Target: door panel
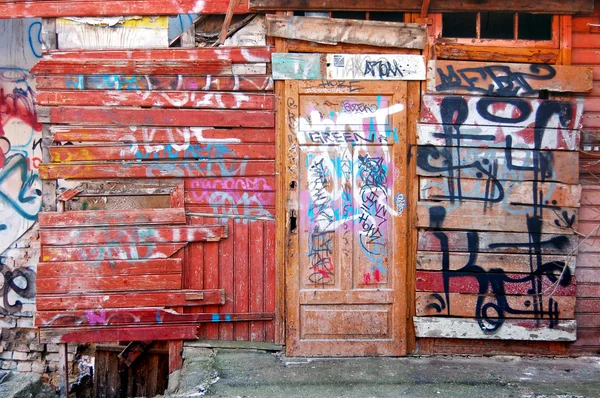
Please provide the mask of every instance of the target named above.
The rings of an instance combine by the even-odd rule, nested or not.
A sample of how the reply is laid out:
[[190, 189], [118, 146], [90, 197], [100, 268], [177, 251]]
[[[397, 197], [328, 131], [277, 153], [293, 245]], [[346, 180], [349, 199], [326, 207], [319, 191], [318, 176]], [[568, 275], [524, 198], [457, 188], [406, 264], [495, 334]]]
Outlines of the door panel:
[[343, 83], [332, 86], [307, 81], [299, 82], [286, 82], [287, 154], [288, 213], [297, 220], [297, 229], [290, 223], [286, 261], [287, 327], [287, 355], [324, 356], [401, 355], [405, 353], [406, 304], [405, 299], [405, 269], [406, 221], [396, 203], [403, 205], [406, 192], [406, 140], [406, 82], [353, 82], [345, 93]]

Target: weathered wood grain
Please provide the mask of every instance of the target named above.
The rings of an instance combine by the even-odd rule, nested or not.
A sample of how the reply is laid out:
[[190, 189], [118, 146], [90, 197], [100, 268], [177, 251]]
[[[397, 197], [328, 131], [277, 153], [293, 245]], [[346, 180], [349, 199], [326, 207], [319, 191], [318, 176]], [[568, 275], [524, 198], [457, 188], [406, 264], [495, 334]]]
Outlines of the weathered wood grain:
[[182, 274], [182, 260], [178, 258], [167, 258], [163, 259], [129, 260], [76, 261], [46, 262], [39, 262], [37, 270], [37, 280], [49, 278], [68, 277], [99, 277], [123, 275], [128, 275], [177, 274]]
[[185, 224], [185, 210], [182, 208], [167, 208], [165, 209], [147, 209], [125, 210], [105, 210], [83, 211], [53, 212], [41, 212], [38, 216], [39, 223], [42, 228], [70, 228], [78, 226], [130, 225], [151, 224], [167, 225], [178, 224]]
[[514, 149], [510, 150], [498, 148], [469, 148], [421, 146], [417, 149], [417, 175], [424, 176], [457, 177], [459, 169], [461, 178], [472, 179], [479, 179], [484, 183], [489, 178], [491, 180], [557, 182], [574, 185], [579, 183], [579, 156], [577, 152], [557, 151], [541, 151]]
[[[449, 286], [446, 292], [450, 293], [473, 294], [480, 294], [480, 284], [477, 277], [487, 278], [489, 276], [471, 272], [452, 272], [449, 281]], [[497, 279], [504, 281], [503, 286], [505, 295], [524, 295], [531, 294], [530, 291], [532, 283], [528, 275], [507, 273], [509, 274], [496, 275]], [[445, 292], [443, 272], [416, 271], [416, 290], [423, 292]], [[542, 293], [546, 295], [565, 296], [575, 296], [577, 287], [575, 278], [573, 276], [568, 286], [562, 286], [556, 282], [547, 277], [536, 277], [536, 282], [540, 282]], [[494, 293], [491, 291], [486, 291], [483, 293]], [[522, 280], [522, 282], [516, 282]]]
[[[416, 312], [417, 316], [444, 316], [464, 318], [477, 318], [476, 311], [477, 302], [480, 296], [476, 294], [467, 294], [449, 293], [450, 305], [446, 304], [446, 308], [440, 308], [440, 301], [430, 293], [416, 292]], [[503, 319], [511, 319], [516, 318], [520, 319], [537, 318], [541, 316], [532, 309], [532, 297], [527, 295], [518, 295], [516, 296], [506, 296], [501, 298], [506, 299], [509, 309], [503, 315]], [[552, 300], [557, 304], [558, 313], [553, 315], [559, 319], [575, 319], [575, 308], [576, 296], [552, 296]], [[548, 301], [551, 296], [542, 296], [541, 301], [544, 305], [544, 311], [547, 311]], [[497, 298], [494, 296], [487, 296], [484, 302], [497, 304]], [[445, 293], [434, 293], [440, 296], [445, 299]], [[492, 313], [489, 317], [493, 318], [496, 313]], [[540, 317], [547, 318], [548, 314]]]
[[153, 243], [176, 242], [215, 241], [228, 237], [228, 230], [226, 225], [205, 225], [203, 226], [172, 227], [172, 228], [162, 226], [156, 227], [92, 228], [42, 230], [40, 240], [42, 245], [53, 245], [62, 246], [92, 244], [96, 244], [100, 245], [110, 243]]
[[[555, 128], [571, 130], [579, 128], [582, 122], [583, 112], [583, 100], [579, 99], [568, 101], [531, 99], [525, 98], [511, 98], [464, 96], [424, 95], [421, 110], [421, 122], [435, 124], [451, 124], [459, 128], [466, 125], [522, 127]], [[536, 124], [536, 119], [542, 115], [549, 120], [541, 125]], [[453, 112], [458, 112], [458, 106], [461, 114], [453, 116]], [[552, 119], [553, 115], [561, 115]], [[458, 122], [452, 118], [458, 118]]]
[[157, 91], [184, 90], [193, 92], [210, 90], [229, 91], [268, 91], [273, 89], [273, 82], [271, 76], [257, 75], [237, 76], [212, 75], [208, 76], [195, 76], [183, 74], [177, 75], [120, 75], [116, 74], [104, 75], [91, 75], [78, 74], [74, 75], [36, 75], [36, 85], [39, 90], [122, 90], [146, 90]]
[[[494, 332], [486, 332], [482, 331], [476, 319], [447, 318], [439, 317], [414, 317], [414, 321], [417, 337], [426, 338], [447, 338], [470, 339], [491, 339], [514, 340], [541, 341], [576, 341], [576, 320], [566, 320], [555, 322], [544, 320], [505, 320], [503, 325]], [[551, 329], [550, 322], [554, 323]]]
[[[471, 202], [454, 203], [450, 202], [440, 202], [435, 204], [421, 201], [417, 207], [417, 226], [423, 228], [432, 227], [436, 228], [482, 230], [504, 232], [528, 232], [527, 219], [533, 215], [533, 209], [528, 206], [511, 206], [510, 210], [505, 209], [501, 204], [494, 205]], [[541, 220], [541, 233], [557, 233], [572, 234], [578, 225], [578, 208], [562, 208], [556, 212], [550, 211], [543, 213]], [[445, 209], [445, 217], [442, 223], [437, 225], [438, 221], [430, 216], [432, 207]]]
[[579, 150], [580, 142], [580, 134], [579, 130], [555, 129], [545, 129], [541, 135], [540, 143], [535, 143], [536, 132], [534, 128], [530, 127], [488, 126], [476, 126], [470, 125], [460, 127], [459, 132], [450, 124], [446, 125], [438, 124], [427, 124], [419, 123], [418, 128], [418, 145], [453, 146], [460, 140], [460, 147], [489, 148], [506, 148], [510, 138], [510, 147], [517, 149], [567, 150], [574, 151]]
[[137, 162], [81, 164], [42, 164], [39, 168], [39, 175], [41, 179], [91, 179], [124, 178], [207, 177], [246, 177], [275, 175], [274, 162], [269, 160], [202, 160], [194, 162], [175, 162], [171, 163], [161, 162], [145, 162], [141, 164]]
[[36, 96], [36, 104], [50, 106], [127, 106], [175, 108], [212, 109], [233, 109], [256, 110], [274, 109], [275, 99], [272, 94], [248, 93], [214, 92], [161, 91], [120, 91], [116, 90], [96, 91], [40, 91]]
[[255, 144], [249, 145], [222, 143], [193, 144], [187, 143], [169, 142], [171, 143], [154, 143], [150, 145], [131, 144], [123, 145], [86, 145], [50, 146], [49, 150], [52, 162], [60, 163], [65, 162], [113, 160], [168, 160], [175, 161], [179, 159], [256, 159], [263, 160], [275, 158], [275, 149], [273, 144]]
[[119, 243], [104, 245], [95, 244], [87, 246], [66, 247], [62, 246], [43, 246], [41, 250], [41, 260], [50, 262], [59, 261], [92, 261], [115, 260], [137, 260], [141, 259], [168, 258], [184, 247], [187, 243], [172, 243], [168, 244], [162, 243], [147, 245], [135, 245]]
[[[485, 181], [470, 179], [460, 179], [460, 187], [462, 196], [461, 201], [470, 201], [479, 202], [490, 201], [489, 206], [494, 207], [500, 206], [508, 210], [514, 205], [533, 205], [533, 197], [541, 198], [541, 203], [548, 206], [569, 207], [580, 207], [581, 185], [571, 185], [556, 183], [540, 183], [534, 184], [537, 189], [535, 195], [533, 189], [534, 183], [527, 181], [497, 181], [497, 185], [493, 184], [488, 185]], [[419, 182], [419, 191], [420, 201], [426, 201], [431, 202], [449, 200], [453, 199], [449, 189], [456, 189], [459, 185], [458, 181], [445, 178], [432, 178], [420, 177]], [[580, 220], [582, 216], [580, 211]]]
[[93, 327], [83, 328], [79, 327], [67, 328], [45, 328], [40, 330], [40, 342], [48, 344], [67, 343], [111, 342], [118, 341], [135, 341], [187, 340], [194, 340], [198, 339], [198, 325], [164, 325], [142, 326], [133, 326], [130, 325], [122, 327]]
[[250, 127], [267, 128], [274, 127], [274, 111], [240, 110], [206, 110], [147, 108], [149, 109], [129, 108], [95, 107], [51, 107], [50, 112], [50, 123], [80, 124], [89, 125], [118, 125], [122, 126], [135, 125], [178, 126], [189, 126], [191, 121], [196, 121], [199, 126], [214, 127]]
[[[443, 234], [448, 241], [447, 250], [451, 252], [466, 252], [501, 253], [529, 253], [529, 248], [532, 240], [540, 242], [540, 254], [546, 255], [553, 254], [564, 254], [574, 256], [577, 252], [577, 248], [579, 244], [578, 238], [572, 235], [556, 234], [535, 234], [500, 232], [490, 232], [444, 231]], [[434, 251], [438, 252], [442, 251], [442, 245], [438, 236], [439, 232], [429, 231], [420, 231], [418, 241], [418, 250], [423, 251]], [[469, 248], [468, 237], [468, 233], [475, 234], [478, 240], [478, 246], [474, 248]]]
[[532, 47], [528, 48], [514, 47], [468, 46], [461, 44], [452, 43], [452, 39], [436, 39], [435, 52], [438, 59], [448, 59], [466, 61], [501, 62], [548, 64], [553, 65], [557, 63], [559, 57], [560, 51], [554, 48], [546, 48]]
[[74, 294], [70, 295], [37, 295], [37, 311], [46, 311], [120, 308], [145, 307], [169, 307], [215, 305], [222, 305], [225, 301], [225, 291], [217, 289], [203, 290], [180, 290], [152, 291], [116, 292]]
[[80, 60], [58, 60], [48, 59], [43, 62], [38, 62], [33, 73], [46, 74], [88, 75], [95, 74], [159, 74], [168, 75], [191, 74], [205, 75], [232, 74], [231, 62], [224, 60], [178, 60], [157, 62], [149, 61], [127, 60], [120, 61], [108, 60], [98, 60], [90, 59], [83, 62]]
[[267, 15], [266, 24], [268, 36], [308, 41], [332, 45], [340, 43], [346, 43], [397, 48], [424, 49], [425, 44], [425, 29], [422, 25], [390, 22], [352, 20], [344, 19], [305, 17], [276, 15]]
[[[576, 0], [567, 4], [559, 0], [554, 0], [538, 3], [521, 0], [500, 3], [490, 0], [451, 0], [449, 1], [435, 1], [430, 4], [428, 9], [429, 13], [445, 12], [486, 11], [499, 11], [504, 12], [513, 11], [517, 12], [560, 13], [570, 14], [583, 13], [591, 13], [593, 9], [593, 0]], [[335, 10], [355, 10], [392, 11], [421, 12], [422, 3], [409, 0], [381, 0], [369, 2], [354, 0], [342, 2], [331, 0], [322, 0], [318, 2], [309, 2], [302, 0], [249, 0], [249, 6], [250, 10], [322, 10], [326, 11]]]
[[264, 321], [273, 319], [274, 313], [237, 313], [229, 314], [207, 313], [182, 313], [162, 308], [127, 308], [123, 309], [117, 309], [78, 311], [41, 311], [36, 313], [35, 324], [42, 327], [67, 327], [133, 325], [146, 325], [179, 324], [216, 322]]
[[[192, 0], [142, 0], [119, 1], [111, 0], [105, 1], [89, 0], [49, 0], [45, 1], [35, 0], [4, 2], [0, 3], [0, 13], [15, 18], [40, 17], [48, 18], [81, 16], [86, 17], [94, 16], [151, 15], [168, 15], [200, 13], [205, 14], [223, 14], [227, 9], [229, 0], [204, 1]], [[249, 13], [247, 1], [243, 0], [234, 9], [236, 13]]]
[[[527, 254], [479, 253], [470, 253], [452, 252], [448, 254], [449, 270], [454, 271], [458, 270], [466, 266], [472, 258], [474, 260], [474, 264], [489, 272], [500, 272], [529, 274], [532, 270], [532, 262], [534, 265], [537, 257]], [[444, 253], [440, 252], [431, 252], [419, 251], [417, 254], [417, 270], [442, 271], [443, 267]], [[562, 264], [567, 264], [570, 271], [571, 275], [575, 275], [576, 264], [577, 264], [576, 256], [562, 255], [543, 255], [542, 258], [543, 263], [554, 263], [562, 268]], [[542, 273], [555, 273], [555, 271], [547, 271]]]
[[540, 90], [555, 92], [591, 92], [593, 79], [591, 67], [549, 65], [482, 62], [450, 61], [438, 60], [428, 62], [428, 75], [427, 92], [431, 94], [437, 93], [475, 95], [535, 97], [539, 95]]
[[36, 283], [37, 294], [86, 293], [124, 291], [170, 290], [182, 288], [182, 274], [164, 274], [162, 275], [138, 275], [120, 276], [86, 277], [73, 275], [68, 277], [38, 279]]

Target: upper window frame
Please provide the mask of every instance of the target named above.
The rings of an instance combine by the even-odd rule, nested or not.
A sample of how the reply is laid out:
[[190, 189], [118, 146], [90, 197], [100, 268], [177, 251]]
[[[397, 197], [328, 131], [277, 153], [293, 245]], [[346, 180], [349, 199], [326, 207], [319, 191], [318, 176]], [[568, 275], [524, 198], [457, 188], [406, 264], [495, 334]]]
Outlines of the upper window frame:
[[[560, 44], [560, 18], [557, 14], [552, 16], [552, 25], [551, 29], [552, 35], [552, 40], [529, 40], [507, 39], [492, 39], [470, 38], [460, 38], [444, 37], [442, 34], [443, 23], [442, 19], [443, 13], [439, 13], [430, 15], [434, 19], [435, 33], [436, 40], [450, 41], [457, 44], [462, 44], [472, 46], [479, 46], [508, 47], [539, 48], [558, 49]], [[479, 35], [479, 26], [480, 13], [477, 13], [477, 30]], [[518, 24], [515, 24], [515, 32], [518, 28]]]

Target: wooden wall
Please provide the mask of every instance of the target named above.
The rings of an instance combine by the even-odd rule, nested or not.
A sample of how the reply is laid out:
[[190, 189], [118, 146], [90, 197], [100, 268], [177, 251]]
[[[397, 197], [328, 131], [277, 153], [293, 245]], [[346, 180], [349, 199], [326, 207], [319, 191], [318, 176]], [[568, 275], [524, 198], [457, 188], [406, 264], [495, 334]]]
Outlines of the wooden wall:
[[573, 17], [572, 50], [572, 64], [592, 66], [594, 82], [592, 91], [585, 96], [580, 161], [582, 192], [579, 229], [581, 246], [577, 260], [578, 265], [577, 272], [578, 283], [576, 317], [578, 324], [578, 338], [575, 343], [568, 345], [567, 352], [571, 354], [596, 354], [600, 352], [600, 231], [600, 166], [600, 6], [600, 1], [596, 1], [593, 15], [579, 16]]
[[234, 74], [246, 65], [270, 63], [270, 47], [240, 48], [51, 52], [36, 65], [39, 110], [44, 124], [44, 162], [39, 171], [44, 183], [44, 212], [40, 214], [42, 257], [38, 270], [36, 324], [40, 326], [43, 341], [61, 342], [195, 339], [200, 338], [273, 342], [274, 338], [275, 285], [274, 210], [275, 167], [274, 101], [270, 76]]

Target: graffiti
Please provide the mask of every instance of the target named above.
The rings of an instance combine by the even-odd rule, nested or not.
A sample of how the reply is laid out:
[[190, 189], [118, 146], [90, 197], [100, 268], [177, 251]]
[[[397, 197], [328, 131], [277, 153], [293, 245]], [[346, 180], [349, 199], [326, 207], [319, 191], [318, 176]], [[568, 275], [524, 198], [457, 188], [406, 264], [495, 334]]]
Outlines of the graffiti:
[[330, 79], [355, 80], [424, 80], [426, 75], [426, 70], [424, 58], [418, 55], [398, 54], [390, 54], [386, 55], [376, 54], [327, 54], [327, 77]]
[[308, 191], [310, 195], [310, 200], [308, 216], [313, 227], [310, 232], [309, 243], [310, 247], [308, 255], [311, 272], [309, 279], [311, 283], [324, 285], [332, 282], [333, 270], [332, 258], [333, 254], [334, 226], [335, 219], [333, 211], [330, 207], [331, 195], [329, 191], [332, 187], [332, 171], [326, 166], [324, 157], [315, 157], [309, 156], [307, 160], [307, 167], [309, 171], [308, 186]]
[[[507, 317], [526, 316], [537, 319], [548, 319], [551, 328], [557, 323], [560, 310], [559, 302], [552, 297], [552, 292], [561, 287], [572, 287], [573, 276], [568, 265], [563, 261], [545, 261], [541, 249], [551, 243], [545, 241], [542, 234], [550, 223], [569, 234], [576, 221], [573, 209], [562, 208], [560, 202], [548, 200], [557, 181], [566, 178], [564, 172], [570, 165], [561, 166], [558, 152], [540, 150], [548, 129], [571, 129], [578, 124], [580, 109], [575, 103], [559, 101], [535, 101], [510, 98], [465, 98], [456, 95], [426, 100], [430, 113], [424, 112], [445, 126], [438, 136], [444, 146], [425, 145], [418, 148], [417, 167], [421, 175], [433, 174], [445, 178], [445, 185], [434, 199], [447, 201], [451, 206], [429, 205], [429, 226], [440, 245], [443, 293], [431, 294], [429, 308], [439, 313], [451, 314], [452, 308], [450, 297], [452, 281], [473, 278], [477, 281], [478, 295], [475, 312], [481, 330], [486, 333], [494, 333], [503, 325]], [[490, 206], [501, 203], [506, 214], [526, 214], [525, 240], [494, 243], [494, 250], [518, 248], [528, 254], [529, 272], [521, 274], [509, 274], [502, 269], [485, 267], [478, 253], [490, 249], [480, 247], [480, 234], [474, 231], [467, 232], [469, 255], [463, 266], [450, 268], [451, 251], [448, 233], [441, 230], [446, 227], [448, 216], [464, 201], [480, 203], [482, 217]], [[532, 125], [532, 149], [514, 149], [510, 135], [505, 138], [504, 147], [482, 150], [486, 141], [496, 139], [493, 135], [463, 133], [463, 126], [471, 124], [499, 129], [498, 124], [527, 128]], [[508, 191], [513, 188], [511, 181], [527, 181], [530, 196], [515, 204], [507, 200]], [[530, 296], [520, 308], [513, 307], [505, 295], [517, 293]], [[463, 147], [466, 139], [473, 148]], [[529, 76], [520, 76], [523, 85]]]
[[398, 213], [400, 217], [403, 213], [406, 206], [406, 200], [405, 196], [401, 193], [397, 193], [395, 200], [396, 209]]
[[370, 104], [362, 103], [351, 101], [345, 101], [341, 103], [344, 112], [353, 113], [363, 113], [367, 112], [370, 113], [374, 113], [379, 107], [375, 104]]
[[363, 89], [358, 82], [347, 81], [321, 80], [316, 87], [312, 87], [306, 88], [306, 92], [311, 93], [353, 93], [363, 91]]
[[38, 59], [42, 58], [42, 54], [41, 50], [42, 42], [41, 36], [42, 30], [42, 25], [41, 21], [37, 20], [29, 25], [28, 32], [28, 38], [29, 48], [32, 54]]
[[539, 90], [532, 88], [531, 81], [550, 81], [556, 76], [556, 72], [553, 66], [547, 65], [530, 64], [529, 69], [530, 73], [517, 71], [513, 70], [510, 65], [489, 65], [478, 67], [467, 67], [455, 69], [454, 65], [445, 65], [445, 67], [438, 67], [436, 70], [439, 83], [435, 88], [440, 92], [462, 89], [474, 94], [494, 96], [522, 96], [535, 95], [539, 94]]
[[29, 84], [30, 76], [27, 72], [21, 69], [9, 68], [0, 68], [0, 215], [0, 253], [6, 249], [33, 225], [41, 208], [41, 183], [38, 177], [37, 169], [41, 160], [41, 126], [37, 121], [37, 117], [35, 109], [35, 93]]
[[175, 159], [185, 158], [200, 159], [212, 159], [210, 158], [220, 159], [233, 152], [233, 151], [224, 144], [219, 143], [195, 144], [184, 143], [186, 144], [165, 144], [143, 145], [134, 144], [129, 148], [122, 149], [120, 156], [123, 158], [129, 154], [133, 155], [134, 159], [152, 160]]
[[21, 311], [23, 306], [22, 302], [19, 298], [31, 299], [35, 297], [35, 289], [36, 273], [32, 267], [23, 267], [12, 269], [7, 265], [7, 258], [1, 255], [0, 260], [0, 272], [3, 278], [2, 291], [2, 295], [3, 303], [0, 307], [0, 314], [4, 315]]

